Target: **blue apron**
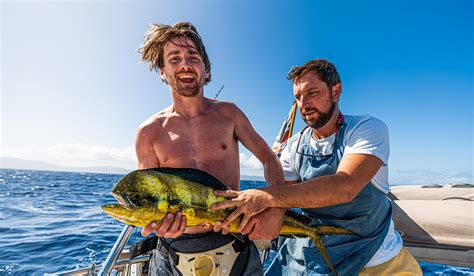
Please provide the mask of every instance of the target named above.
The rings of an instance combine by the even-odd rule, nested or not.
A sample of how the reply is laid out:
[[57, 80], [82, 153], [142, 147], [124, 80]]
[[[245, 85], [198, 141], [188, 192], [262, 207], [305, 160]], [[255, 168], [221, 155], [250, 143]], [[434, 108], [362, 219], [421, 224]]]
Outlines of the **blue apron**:
[[[340, 227], [350, 230], [359, 235], [331, 235], [321, 236], [322, 240], [332, 264], [338, 275], [357, 275], [374, 255], [383, 242], [388, 232], [392, 210], [388, 197], [369, 182], [351, 202], [322, 208], [302, 209], [303, 213], [312, 219], [310, 225], [328, 225]], [[266, 272], [265, 275], [329, 275], [333, 274], [320, 252], [309, 238], [287, 238], [279, 248], [277, 255]], [[342, 121], [342, 125], [336, 133], [332, 154], [323, 156], [310, 144], [312, 129], [308, 128], [302, 131], [296, 156], [300, 158], [299, 177], [300, 182], [322, 176], [335, 174], [344, 152], [343, 138], [347, 124]]]

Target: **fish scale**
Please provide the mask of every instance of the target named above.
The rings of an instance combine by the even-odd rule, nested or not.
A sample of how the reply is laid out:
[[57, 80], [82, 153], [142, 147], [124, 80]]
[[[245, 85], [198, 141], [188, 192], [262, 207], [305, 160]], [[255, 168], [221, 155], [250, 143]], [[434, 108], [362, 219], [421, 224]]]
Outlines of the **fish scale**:
[[[205, 223], [212, 224], [224, 220], [234, 209], [211, 210], [210, 205], [227, 200], [226, 198], [214, 195], [215, 190], [227, 190], [226, 186], [210, 174], [197, 169], [183, 168], [156, 168], [150, 169], [133, 171], [120, 180], [112, 190], [112, 194], [122, 204], [103, 205], [102, 209], [114, 219], [133, 226], [144, 227], [153, 222], [161, 223], [168, 212], [174, 214], [180, 211], [186, 218], [187, 227], [198, 226]], [[322, 235], [339, 234], [350, 235], [355, 233], [342, 228], [330, 226], [309, 226], [310, 218], [290, 210], [286, 210], [280, 234], [288, 236], [309, 237], [319, 250], [333, 272], [337, 275], [335, 271], [320, 237]], [[238, 233], [238, 227], [241, 219], [236, 219], [229, 226], [230, 233]]]

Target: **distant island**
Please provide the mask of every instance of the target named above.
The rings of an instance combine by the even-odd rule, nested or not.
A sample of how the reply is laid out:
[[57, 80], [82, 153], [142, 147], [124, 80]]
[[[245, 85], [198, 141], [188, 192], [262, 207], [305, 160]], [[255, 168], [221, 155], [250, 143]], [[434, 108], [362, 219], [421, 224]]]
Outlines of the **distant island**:
[[[35, 160], [28, 160], [16, 158], [0, 157], [0, 169], [13, 169], [32, 170], [47, 171], [70, 172], [100, 173], [109, 174], [127, 174], [133, 170], [117, 167], [106, 166], [88, 167], [75, 167], [63, 166], [46, 162]], [[241, 175], [241, 180], [252, 181], [265, 181], [264, 176], [257, 176]]]
[[107, 166], [89, 167], [75, 167], [63, 166], [46, 162], [34, 160], [29, 160], [14, 158], [0, 157], [0, 168], [7, 169], [14, 169], [35, 170], [48, 171], [71, 172], [80, 172], [95, 173], [118, 174], [128, 174], [131, 170], [123, 168]]

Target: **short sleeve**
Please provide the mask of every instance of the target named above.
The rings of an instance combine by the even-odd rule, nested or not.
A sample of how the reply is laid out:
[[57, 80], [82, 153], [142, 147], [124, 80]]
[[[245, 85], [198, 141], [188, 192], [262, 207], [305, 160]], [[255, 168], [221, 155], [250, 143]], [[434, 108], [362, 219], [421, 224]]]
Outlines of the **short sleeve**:
[[281, 164], [284, 172], [285, 180], [286, 181], [291, 181], [298, 180], [298, 174], [295, 163], [295, 153], [293, 149], [293, 143], [294, 139], [290, 139], [288, 142], [287, 146], [283, 149], [280, 159]]
[[389, 153], [389, 134], [388, 129], [384, 122], [371, 116], [370, 118], [357, 124], [348, 136], [344, 151], [344, 155], [357, 153], [362, 154], [368, 154], [373, 155], [382, 160], [385, 165], [388, 165]]

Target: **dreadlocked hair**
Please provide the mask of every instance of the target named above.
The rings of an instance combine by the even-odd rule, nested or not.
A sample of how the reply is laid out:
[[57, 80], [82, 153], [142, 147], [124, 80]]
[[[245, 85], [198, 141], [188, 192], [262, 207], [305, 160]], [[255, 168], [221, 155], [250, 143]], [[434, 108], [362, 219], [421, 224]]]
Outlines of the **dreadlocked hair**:
[[197, 47], [197, 50], [203, 59], [206, 71], [210, 74], [205, 80], [205, 85], [211, 81], [211, 65], [206, 51], [201, 38], [196, 29], [190, 22], [179, 22], [172, 26], [158, 23], [151, 23], [148, 28], [148, 30], [145, 34], [143, 45], [138, 49], [138, 53], [142, 54], [141, 63], [149, 63], [149, 67], [150, 71], [157, 71], [164, 66], [163, 54], [166, 43], [177, 37], [186, 37], [191, 39]]

